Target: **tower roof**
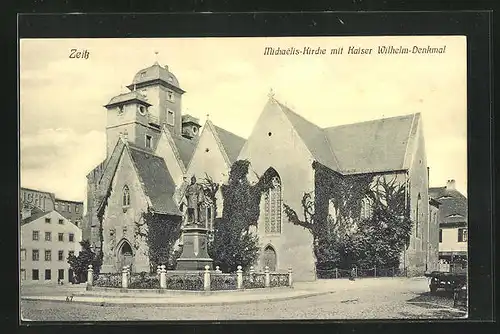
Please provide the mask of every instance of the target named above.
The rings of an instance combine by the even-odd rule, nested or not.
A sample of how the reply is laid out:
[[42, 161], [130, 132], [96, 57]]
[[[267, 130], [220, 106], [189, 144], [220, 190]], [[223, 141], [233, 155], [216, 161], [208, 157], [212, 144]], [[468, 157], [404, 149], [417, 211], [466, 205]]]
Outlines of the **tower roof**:
[[168, 66], [163, 67], [156, 61], [152, 66], [142, 69], [136, 73], [132, 81], [131, 85], [127, 86], [131, 90], [136, 86], [143, 86], [149, 83], [155, 82], [159, 82], [166, 85], [171, 87], [183, 93], [184, 91], [180, 88], [179, 81], [173, 73], [169, 71]]
[[149, 106], [151, 106], [151, 104], [147, 102], [145, 98], [140, 92], [136, 91], [132, 91], [127, 93], [121, 94], [112, 98], [112, 99], [104, 106], [108, 108], [116, 105], [125, 104], [131, 102], [139, 102], [144, 105]]

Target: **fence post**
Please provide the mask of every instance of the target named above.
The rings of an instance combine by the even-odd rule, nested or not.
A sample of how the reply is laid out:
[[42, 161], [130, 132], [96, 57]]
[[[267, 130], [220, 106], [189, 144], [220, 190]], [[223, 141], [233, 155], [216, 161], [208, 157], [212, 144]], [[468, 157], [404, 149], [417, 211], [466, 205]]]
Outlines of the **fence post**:
[[376, 276], [376, 265], [374, 268], [374, 276], [376, 279], [377, 274]]
[[160, 276], [161, 271], [161, 267], [159, 264], [157, 267], [157, 271], [156, 271], [158, 276]]
[[88, 266], [87, 277], [87, 290], [92, 290], [93, 282], [93, 267], [91, 264]]
[[222, 273], [222, 272], [219, 268], [221, 267], [217, 266], [216, 265], [215, 272], [218, 273]]
[[335, 268], [335, 277], [337, 280], [338, 276], [338, 268]]
[[160, 289], [165, 289], [167, 288], [166, 283], [166, 266], [164, 265], [163, 264], [160, 268]]
[[359, 277], [358, 276], [358, 268], [357, 267], [353, 268], [355, 269], [355, 278]]
[[237, 266], [237, 289], [242, 289], [243, 285], [243, 275], [242, 266], [238, 265], [240, 266]]
[[210, 291], [210, 270], [209, 272], [210, 267], [207, 265], [205, 266], [204, 279], [204, 290], [206, 291]]
[[249, 271], [250, 277], [250, 281], [253, 282], [254, 280], [254, 275], [255, 273], [254, 268], [255, 267], [251, 266]]
[[269, 267], [267, 266], [265, 266], [265, 287], [270, 287], [270, 278]]
[[127, 268], [125, 265], [122, 270], [122, 291], [126, 291], [126, 290], [128, 287], [128, 277]]
[[292, 271], [292, 267], [289, 267], [288, 270], [288, 283], [289, 287], [293, 287]]

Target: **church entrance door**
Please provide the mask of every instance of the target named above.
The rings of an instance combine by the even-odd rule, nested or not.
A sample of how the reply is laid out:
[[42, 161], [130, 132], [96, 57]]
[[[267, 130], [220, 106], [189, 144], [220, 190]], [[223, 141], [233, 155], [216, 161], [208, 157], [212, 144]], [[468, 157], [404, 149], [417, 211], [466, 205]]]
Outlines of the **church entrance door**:
[[276, 271], [277, 262], [277, 258], [276, 253], [273, 247], [271, 246], [267, 246], [264, 251], [263, 261], [264, 265], [264, 267], [267, 266], [269, 267], [269, 271], [272, 272]]
[[133, 254], [131, 245], [126, 241], [124, 241], [118, 251], [118, 267], [120, 272], [122, 270], [124, 266], [130, 266], [131, 271], [132, 271], [133, 259]]

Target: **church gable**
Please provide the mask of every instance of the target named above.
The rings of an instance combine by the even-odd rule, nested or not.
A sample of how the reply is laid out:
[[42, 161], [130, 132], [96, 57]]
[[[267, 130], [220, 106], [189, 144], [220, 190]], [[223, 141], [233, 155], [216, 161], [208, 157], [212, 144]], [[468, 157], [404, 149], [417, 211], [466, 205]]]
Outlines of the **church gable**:
[[159, 139], [155, 152], [155, 154], [163, 159], [172, 178], [176, 185], [182, 184], [182, 179], [186, 169], [182, 160], [180, 154], [174, 141], [169, 131], [164, 128]]
[[194, 153], [189, 165], [187, 173], [188, 176], [194, 175], [199, 179], [204, 178], [206, 172], [216, 183], [224, 182], [227, 178], [231, 163], [215, 131], [215, 128], [210, 121], [207, 121], [200, 136]]

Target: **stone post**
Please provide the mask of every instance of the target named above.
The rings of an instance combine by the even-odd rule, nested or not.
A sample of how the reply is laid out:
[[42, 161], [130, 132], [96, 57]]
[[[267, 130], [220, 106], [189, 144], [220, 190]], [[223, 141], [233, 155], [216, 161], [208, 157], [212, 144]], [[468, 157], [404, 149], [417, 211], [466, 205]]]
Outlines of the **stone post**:
[[290, 266], [288, 269], [288, 283], [289, 287], [293, 287], [292, 271], [292, 269]]
[[127, 268], [125, 265], [122, 270], [122, 290], [126, 290], [128, 287], [128, 275]]
[[269, 267], [267, 266], [265, 266], [265, 287], [270, 287], [270, 278]]
[[157, 267], [157, 271], [156, 271], [158, 276], [160, 276], [161, 271], [161, 267], [159, 264]]
[[220, 269], [219, 268], [221, 267], [217, 266], [216, 265], [216, 270], [215, 268], [216, 273], [222, 273]]
[[238, 265], [240, 266], [237, 266], [237, 289], [242, 289], [243, 287], [243, 275], [242, 266]]
[[93, 266], [91, 265], [88, 266], [87, 277], [87, 290], [92, 290], [93, 282]]
[[205, 267], [204, 276], [204, 290], [206, 291], [210, 291], [210, 266], [206, 265]]
[[250, 281], [253, 282], [254, 280], [255, 271], [253, 266], [251, 266], [249, 271], [250, 277]]
[[166, 269], [165, 265], [162, 265], [160, 269], [160, 287], [161, 289], [165, 289], [167, 288], [166, 283]]

